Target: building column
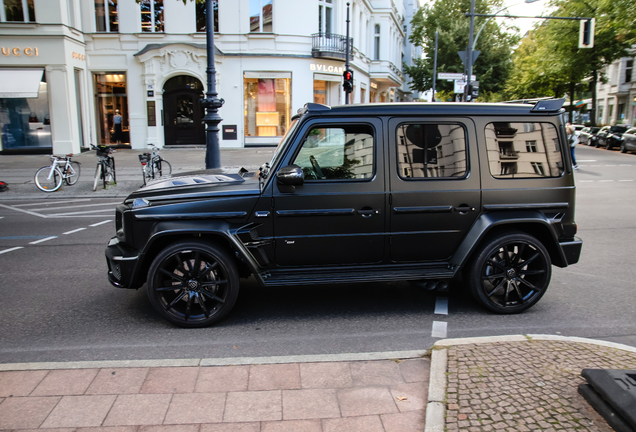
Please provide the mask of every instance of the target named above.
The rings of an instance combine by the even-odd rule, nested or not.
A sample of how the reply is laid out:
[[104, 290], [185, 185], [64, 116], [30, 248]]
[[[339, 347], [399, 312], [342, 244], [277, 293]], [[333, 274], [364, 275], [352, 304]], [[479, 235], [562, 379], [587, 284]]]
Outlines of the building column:
[[66, 65], [52, 65], [46, 67], [46, 77], [48, 85], [51, 123], [52, 141], [53, 154], [59, 155], [63, 155], [71, 153], [80, 153], [79, 139], [73, 139], [74, 132], [77, 128], [73, 128], [73, 124], [77, 123], [77, 116], [75, 112], [75, 93], [74, 78], [73, 74], [69, 72]]

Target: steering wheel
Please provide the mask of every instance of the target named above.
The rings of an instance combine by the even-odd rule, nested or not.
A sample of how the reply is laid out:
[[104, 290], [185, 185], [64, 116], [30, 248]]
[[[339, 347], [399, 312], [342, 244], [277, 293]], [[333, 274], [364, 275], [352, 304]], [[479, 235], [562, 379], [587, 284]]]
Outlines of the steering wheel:
[[312, 166], [313, 170], [318, 178], [319, 179], [324, 179], [325, 177], [316, 159], [312, 154], [309, 158]]

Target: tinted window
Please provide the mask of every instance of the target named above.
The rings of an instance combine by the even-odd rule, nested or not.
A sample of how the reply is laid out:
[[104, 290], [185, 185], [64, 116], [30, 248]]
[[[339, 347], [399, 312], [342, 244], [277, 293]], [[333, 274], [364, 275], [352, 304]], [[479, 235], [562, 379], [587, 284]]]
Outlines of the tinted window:
[[490, 172], [493, 177], [500, 178], [558, 177], [562, 175], [564, 166], [560, 149], [557, 129], [550, 123], [491, 123], [486, 126], [485, 132]]
[[613, 126], [610, 128], [610, 132], [617, 133], [624, 133], [627, 129], [627, 127], [621, 126]]
[[306, 181], [321, 180], [367, 179], [372, 177], [374, 172], [374, 136], [372, 127], [367, 125], [339, 125], [326, 127], [323, 126], [312, 128], [307, 135], [300, 151], [293, 162], [304, 170]]
[[466, 176], [467, 168], [466, 136], [464, 128], [457, 124], [407, 124], [400, 124], [397, 129], [397, 150], [398, 174], [402, 179], [419, 178], [461, 178]]

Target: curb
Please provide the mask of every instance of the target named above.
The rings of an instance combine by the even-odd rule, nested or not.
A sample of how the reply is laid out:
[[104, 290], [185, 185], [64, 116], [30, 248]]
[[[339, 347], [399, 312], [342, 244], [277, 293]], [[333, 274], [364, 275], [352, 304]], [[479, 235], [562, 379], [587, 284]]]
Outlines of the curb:
[[629, 352], [636, 353], [636, 347], [607, 341], [576, 337], [553, 335], [530, 334], [526, 335], [513, 335], [482, 337], [447, 339], [437, 341], [433, 346], [430, 370], [430, 381], [426, 414], [426, 419], [424, 432], [443, 432], [445, 428], [445, 414], [447, 358], [447, 348], [458, 345], [479, 344], [506, 342], [522, 342], [534, 340], [555, 341], [590, 344], [618, 349]]
[[427, 351], [423, 350], [414, 350], [410, 351], [399, 351], [337, 354], [258, 357], [207, 358], [199, 359], [173, 359], [139, 360], [89, 361], [65, 362], [50, 362], [12, 363], [0, 364], [0, 371], [13, 371], [62, 369], [122, 368], [165, 367], [192, 367], [271, 364], [302, 363], [314, 363], [348, 361], [390, 360], [420, 358], [426, 355]]

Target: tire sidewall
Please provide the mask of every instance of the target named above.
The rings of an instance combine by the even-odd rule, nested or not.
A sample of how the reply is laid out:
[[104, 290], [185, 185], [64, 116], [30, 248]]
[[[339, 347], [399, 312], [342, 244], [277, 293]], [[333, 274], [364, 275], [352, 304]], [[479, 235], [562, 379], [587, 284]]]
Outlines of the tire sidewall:
[[[213, 244], [201, 241], [182, 241], [167, 247], [158, 254], [154, 259], [149, 269], [147, 279], [147, 295], [153, 307], [162, 317], [176, 325], [186, 328], [190, 328], [205, 327], [214, 324], [226, 316], [232, 309], [238, 297], [239, 287], [239, 280], [238, 273], [234, 261], [228, 253], [222, 248]], [[221, 306], [221, 310], [206, 320], [194, 322], [189, 322], [180, 319], [166, 312], [154, 292], [156, 276], [165, 260], [181, 251], [191, 251], [196, 250], [212, 256], [219, 264], [227, 276], [229, 288], [228, 296], [225, 303]]]
[[[521, 232], [512, 232], [508, 233], [496, 235], [488, 239], [480, 246], [469, 267], [468, 278], [469, 289], [472, 295], [479, 304], [491, 311], [500, 314], [514, 314], [522, 312], [535, 305], [543, 296], [548, 289], [551, 278], [551, 261], [550, 256], [543, 244], [534, 237]], [[546, 279], [545, 286], [541, 292], [528, 303], [510, 307], [503, 307], [496, 305], [486, 297], [482, 285], [482, 270], [488, 258], [494, 254], [497, 249], [503, 245], [512, 242], [520, 242], [528, 244], [536, 248], [541, 252], [546, 263]]]

